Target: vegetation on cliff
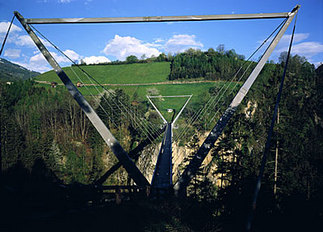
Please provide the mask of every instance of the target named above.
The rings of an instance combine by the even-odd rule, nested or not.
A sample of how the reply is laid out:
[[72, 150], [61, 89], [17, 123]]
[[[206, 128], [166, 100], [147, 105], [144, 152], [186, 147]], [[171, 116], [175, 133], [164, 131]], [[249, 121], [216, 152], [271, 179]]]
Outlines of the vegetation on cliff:
[[[44, 88], [31, 81], [10, 84], [0, 83], [1, 161], [2, 181], [3, 185], [25, 193], [30, 193], [30, 183], [50, 182], [70, 184], [77, 183], [88, 185], [101, 176], [116, 160], [78, 106], [64, 88]], [[202, 228], [206, 231], [210, 230], [239, 231], [245, 222], [261, 158], [278, 88], [284, 65], [283, 53], [279, 64], [267, 63], [258, 79], [211, 152], [210, 162], [202, 168], [190, 187], [188, 200], [172, 207], [165, 203], [158, 209], [147, 203], [138, 204], [141, 210], [131, 212], [150, 210], [161, 219], [155, 223], [144, 222], [139, 229], [150, 231], [160, 231], [168, 229], [194, 231]], [[304, 229], [320, 225], [322, 217], [323, 175], [323, 153], [322, 92], [323, 86], [322, 65], [317, 69], [303, 58], [296, 55], [291, 57], [281, 103], [279, 107], [279, 119], [274, 130], [273, 140], [260, 194], [255, 222], [255, 229], [261, 231]], [[126, 149], [130, 150], [143, 139], [143, 134], [135, 130], [119, 109], [114, 111], [113, 120], [105, 116], [98, 107], [97, 112]], [[217, 80], [227, 80], [226, 73], [236, 68], [235, 64], [243, 61], [242, 57], [230, 54], [214, 52], [214, 56], [224, 60], [228, 59], [230, 70], [224, 71], [214, 69], [215, 73], [207, 67], [200, 69], [209, 71], [199, 77], [213, 77]], [[203, 121], [194, 123], [183, 140], [183, 144], [195, 151], [200, 139], [211, 127]], [[138, 95], [128, 95], [126, 90], [114, 89], [115, 96], [126, 105], [143, 113], [151, 112], [150, 106], [138, 99]], [[206, 53], [190, 54], [191, 52], [173, 57], [170, 73], [174, 71], [177, 64], [184, 67], [191, 61], [202, 62], [203, 58], [214, 51], [210, 50]], [[127, 175], [121, 168], [105, 184], [125, 184], [129, 180]], [[184, 121], [192, 116], [199, 106], [196, 102], [183, 111]], [[218, 91], [217, 86], [209, 86], [205, 95], [212, 96]], [[149, 120], [155, 120], [149, 113], [144, 116]], [[203, 104], [206, 100], [201, 95], [199, 99]], [[131, 204], [124, 208], [134, 210]], [[132, 104], [135, 99], [142, 104]], [[190, 74], [179, 78], [187, 78]], [[278, 168], [275, 173], [275, 163]]]

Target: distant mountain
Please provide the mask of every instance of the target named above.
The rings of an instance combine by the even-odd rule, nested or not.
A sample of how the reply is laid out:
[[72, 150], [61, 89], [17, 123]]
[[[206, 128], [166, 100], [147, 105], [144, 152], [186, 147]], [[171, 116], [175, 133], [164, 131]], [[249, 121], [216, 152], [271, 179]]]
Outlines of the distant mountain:
[[12, 63], [9, 61], [5, 59], [0, 58], [0, 81], [10, 81], [25, 80], [36, 76], [40, 74], [40, 73], [32, 71], [29, 70], [19, 65]]

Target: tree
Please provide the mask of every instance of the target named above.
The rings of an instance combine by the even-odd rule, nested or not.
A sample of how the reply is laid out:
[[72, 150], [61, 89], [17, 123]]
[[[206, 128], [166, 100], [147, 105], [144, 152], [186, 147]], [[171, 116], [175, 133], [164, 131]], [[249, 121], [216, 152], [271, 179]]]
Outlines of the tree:
[[[233, 49], [229, 51], [220, 53], [215, 51], [211, 48], [206, 52], [204, 52], [190, 48], [183, 53], [178, 54], [172, 59], [171, 64], [171, 71], [169, 77], [170, 80], [178, 79], [203, 78], [209, 80], [228, 80], [232, 78], [239, 69], [243, 63], [243, 56], [236, 54]], [[245, 68], [240, 71], [243, 73]], [[250, 71], [246, 72], [246, 76], [247, 75]]]
[[216, 52], [213, 48], [209, 48], [207, 52], [208, 54], [208, 55], [212, 56], [216, 55]]
[[131, 55], [126, 58], [126, 62], [130, 64], [131, 63], [137, 63], [139, 61], [137, 57], [133, 55]]
[[167, 55], [166, 57], [165, 53], [161, 53], [156, 59], [157, 62], [167, 61]]
[[141, 57], [141, 60], [145, 60], [147, 58], [145, 54], [144, 53]]
[[219, 44], [216, 49], [217, 52], [223, 55], [225, 51], [225, 47], [224, 44]]

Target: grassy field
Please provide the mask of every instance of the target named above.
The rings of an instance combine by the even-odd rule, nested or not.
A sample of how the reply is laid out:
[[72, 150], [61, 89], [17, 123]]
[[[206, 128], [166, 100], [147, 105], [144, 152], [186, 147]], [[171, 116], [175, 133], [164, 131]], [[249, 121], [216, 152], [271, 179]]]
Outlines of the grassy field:
[[[107, 90], [111, 89], [113, 90], [118, 88], [123, 89], [125, 93], [129, 95], [131, 100], [134, 100], [135, 95], [138, 102], [147, 101], [146, 95], [161, 95], [165, 96], [174, 95], [193, 95], [188, 105], [201, 103], [207, 101], [210, 96], [208, 92], [211, 87], [218, 86], [220, 87], [227, 83], [225, 82], [211, 82], [209, 83], [192, 83], [174, 84], [152, 85], [125, 86], [104, 86]], [[187, 98], [163, 98], [163, 100], [157, 99], [152, 100], [157, 106], [161, 112], [166, 112], [168, 108], [174, 109], [178, 112], [185, 102]], [[83, 95], [90, 98], [98, 95], [104, 91], [103, 87], [97, 86], [84, 86], [79, 89]], [[39, 86], [43, 86], [49, 88], [49, 84], [38, 84]], [[59, 86], [56, 88], [66, 88], [63, 86]], [[233, 82], [232, 87], [235, 86]]]
[[[111, 65], [82, 66], [81, 67], [101, 84], [117, 84], [140, 83], [148, 83], [163, 82], [167, 81], [168, 76], [170, 72], [170, 62], [152, 62], [154, 63], [133, 64]], [[81, 79], [83, 83], [87, 83], [89, 84], [92, 82], [76, 67], [65, 67], [63, 69], [71, 79], [74, 82], [78, 82], [79, 80], [77, 76]], [[36, 81], [45, 81], [61, 83], [60, 79], [59, 79], [54, 71], [50, 71], [40, 75], [35, 78]], [[74, 72], [77, 74], [75, 76]]]
[[168, 122], [170, 122], [172, 118], [173, 114], [173, 112], [168, 112], [167, 109], [173, 109], [175, 114], [174, 119], [179, 112], [182, 107], [185, 104], [186, 100], [190, 97], [185, 97], [171, 98], [164, 97], [160, 98], [153, 98], [151, 99], [152, 101], [163, 116]]
[[[197, 105], [198, 108], [203, 106], [203, 104], [210, 98], [209, 89], [216, 86], [220, 87], [227, 83], [225, 82], [184, 83], [178, 84], [170, 84], [168, 83], [162, 84], [162, 82], [166, 82], [170, 71], [170, 63], [166, 62], [160, 62], [156, 63], [135, 64], [113, 65], [83, 66], [81, 67], [95, 78], [100, 84], [120, 84], [115, 86], [104, 86], [106, 90], [119, 88], [123, 89], [126, 94], [128, 94], [131, 100], [135, 100], [141, 102], [147, 102], [147, 95], [155, 96], [160, 95], [164, 96], [175, 95], [193, 95], [188, 105]], [[166, 109], [175, 109], [177, 114], [188, 98], [168, 98], [158, 99], [154, 98], [153, 101], [158, 108], [167, 120], [171, 119], [173, 113], [168, 113]], [[105, 90], [100, 86], [84, 86], [79, 89], [82, 94], [89, 99], [99, 95]], [[57, 83], [61, 83], [57, 75], [52, 71], [42, 74], [35, 78], [36, 81], [45, 81], [49, 82], [56, 81]], [[71, 79], [75, 85], [79, 80], [70, 67], [65, 67], [64, 69]], [[78, 76], [82, 78], [83, 83], [92, 84], [77, 67], [72, 67]], [[42, 84], [40, 83], [37, 85], [49, 88], [49, 84]], [[122, 85], [124, 84], [145, 84], [143, 85]], [[60, 85], [56, 88], [66, 88]], [[147, 83], [160, 83], [158, 84], [149, 84]]]

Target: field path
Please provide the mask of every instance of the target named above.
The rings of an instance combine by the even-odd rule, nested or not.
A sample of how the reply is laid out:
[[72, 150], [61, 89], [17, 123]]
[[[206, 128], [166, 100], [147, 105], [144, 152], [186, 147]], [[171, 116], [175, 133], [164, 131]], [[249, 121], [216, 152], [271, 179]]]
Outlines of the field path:
[[[215, 83], [219, 81], [217, 81], [199, 80], [197, 81], [167, 81], [163, 82], [147, 83], [137, 83], [119, 84], [100, 84], [103, 86], [142, 86], [155, 85], [159, 85], [176, 84], [186, 84], [203, 83]], [[38, 81], [36, 80], [35, 82], [43, 84], [51, 84], [51, 82], [47, 81]], [[99, 84], [82, 84], [85, 86], [99, 86]], [[58, 85], [63, 85], [63, 83], [58, 83]]]

